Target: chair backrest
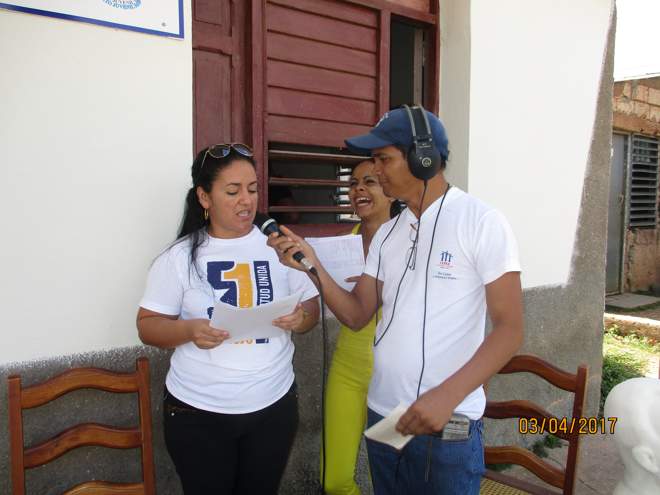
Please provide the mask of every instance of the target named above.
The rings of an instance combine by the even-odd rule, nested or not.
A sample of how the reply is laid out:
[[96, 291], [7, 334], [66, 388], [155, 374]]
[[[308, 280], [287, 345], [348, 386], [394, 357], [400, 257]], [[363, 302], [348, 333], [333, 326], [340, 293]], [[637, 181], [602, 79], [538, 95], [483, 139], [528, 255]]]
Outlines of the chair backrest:
[[[135, 373], [118, 373], [96, 368], [74, 368], [44, 382], [23, 388], [20, 376], [13, 375], [8, 378], [9, 392], [9, 418], [12, 486], [14, 495], [23, 495], [25, 491], [25, 470], [43, 465], [78, 447], [92, 445], [122, 449], [141, 448], [141, 457], [143, 481], [139, 483], [117, 483], [93, 481], [78, 485], [68, 490], [65, 494], [74, 495], [94, 494], [151, 495], [155, 493], [149, 383], [149, 366], [147, 358], [137, 358]], [[131, 428], [122, 428], [94, 423], [84, 423], [76, 425], [38, 444], [24, 448], [22, 410], [41, 406], [65, 394], [83, 388], [90, 388], [119, 393], [138, 393], [139, 425]]]
[[[497, 401], [487, 401], [484, 416], [492, 419], [523, 418], [534, 421], [539, 428], [543, 427], [544, 431], [568, 441], [568, 454], [565, 468], [560, 468], [544, 460], [530, 451], [514, 445], [485, 447], [485, 463], [490, 464], [514, 464], [521, 465], [548, 484], [560, 489], [562, 494], [569, 495], [573, 494], [579, 446], [581, 421], [586, 392], [587, 370], [586, 365], [580, 365], [574, 375], [558, 368], [535, 356], [529, 355], [514, 356], [498, 373], [506, 374], [526, 372], [532, 373], [544, 379], [556, 387], [574, 393], [572, 416], [565, 421], [554, 416], [540, 406], [528, 400]], [[509, 475], [488, 470], [485, 477], [503, 484], [521, 489], [533, 494], [557, 493], [525, 481], [519, 480]]]

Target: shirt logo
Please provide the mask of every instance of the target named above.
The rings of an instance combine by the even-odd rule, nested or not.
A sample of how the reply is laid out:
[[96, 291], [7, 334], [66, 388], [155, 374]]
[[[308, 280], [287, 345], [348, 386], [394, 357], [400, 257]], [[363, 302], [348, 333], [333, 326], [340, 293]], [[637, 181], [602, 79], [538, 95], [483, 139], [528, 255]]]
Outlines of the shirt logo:
[[[269, 265], [269, 261], [252, 261], [252, 268], [250, 263], [239, 263], [231, 261], [214, 261], [207, 263], [207, 280], [214, 290], [214, 299], [216, 291], [220, 292], [219, 301], [240, 308], [248, 308], [268, 303], [273, 301], [273, 289]], [[256, 339], [255, 343], [268, 343], [268, 339]], [[213, 307], [208, 307], [207, 312], [210, 318], [212, 317]], [[236, 343], [252, 343], [252, 341], [240, 341]], [[253, 288], [253, 279], [256, 292]]]
[[435, 265], [436, 267], [432, 276], [432, 277], [436, 279], [449, 280], [455, 280], [457, 279], [452, 270], [454, 267], [452, 261], [455, 256], [446, 250], [440, 253], [440, 261]]
[[450, 252], [446, 251], [442, 251], [440, 255], [440, 262], [438, 263], [438, 267], [448, 269], [454, 267], [451, 263], [453, 256]]

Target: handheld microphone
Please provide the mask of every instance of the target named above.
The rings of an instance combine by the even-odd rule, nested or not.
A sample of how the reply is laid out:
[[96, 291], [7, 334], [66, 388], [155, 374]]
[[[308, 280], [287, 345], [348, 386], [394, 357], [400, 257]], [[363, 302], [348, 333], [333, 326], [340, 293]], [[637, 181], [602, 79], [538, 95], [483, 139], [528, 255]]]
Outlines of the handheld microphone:
[[[284, 235], [280, 230], [276, 221], [263, 213], [257, 212], [254, 219], [253, 224], [257, 226], [261, 232], [267, 236], [273, 233], [277, 233], [279, 235]], [[316, 274], [316, 270], [312, 264], [305, 257], [301, 251], [296, 251], [293, 255], [294, 260], [301, 264], [307, 270]]]

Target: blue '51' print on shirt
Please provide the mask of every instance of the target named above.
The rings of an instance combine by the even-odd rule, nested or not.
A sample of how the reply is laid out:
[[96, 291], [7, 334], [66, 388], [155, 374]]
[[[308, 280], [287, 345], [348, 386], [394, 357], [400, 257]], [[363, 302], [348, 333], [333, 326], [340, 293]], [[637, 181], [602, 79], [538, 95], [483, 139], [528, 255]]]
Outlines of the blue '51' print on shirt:
[[[222, 291], [219, 301], [240, 308], [247, 308], [272, 302], [273, 298], [273, 288], [268, 261], [254, 261], [252, 271], [249, 263], [238, 263], [231, 261], [215, 261], [207, 263], [207, 280], [215, 291]], [[212, 317], [213, 307], [209, 307], [207, 311], [210, 319]], [[258, 339], [257, 343], [265, 343], [269, 339]], [[256, 298], [252, 281], [254, 276], [256, 291]]]

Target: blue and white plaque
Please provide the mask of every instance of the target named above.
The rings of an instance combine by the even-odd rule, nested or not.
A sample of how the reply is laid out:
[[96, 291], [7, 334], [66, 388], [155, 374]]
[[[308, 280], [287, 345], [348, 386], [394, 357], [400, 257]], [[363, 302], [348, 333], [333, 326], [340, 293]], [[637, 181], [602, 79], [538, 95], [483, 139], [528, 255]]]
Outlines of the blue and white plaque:
[[0, 1], [0, 8], [22, 12], [59, 18], [136, 31], [145, 33], [178, 38], [184, 38], [183, 17], [183, 0], [87, 0], [83, 1], [59, 0], [13, 0], [9, 2]]

